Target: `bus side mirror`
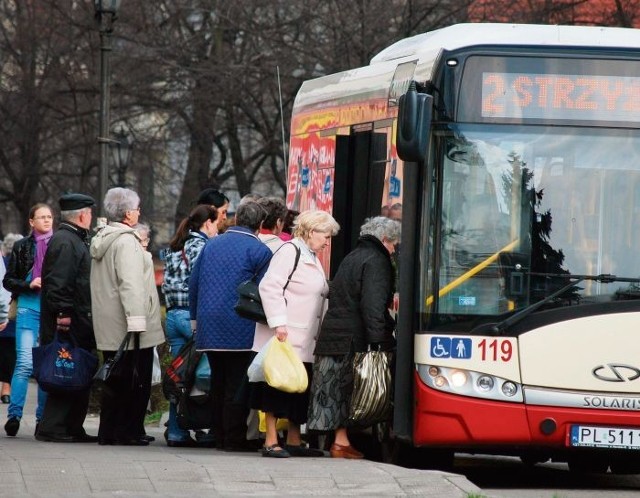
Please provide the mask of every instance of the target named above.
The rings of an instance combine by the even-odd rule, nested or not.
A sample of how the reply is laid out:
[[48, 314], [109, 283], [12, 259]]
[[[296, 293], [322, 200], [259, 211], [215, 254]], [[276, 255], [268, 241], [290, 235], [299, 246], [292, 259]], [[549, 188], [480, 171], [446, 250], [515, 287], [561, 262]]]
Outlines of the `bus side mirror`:
[[400, 97], [399, 102], [396, 142], [397, 156], [405, 162], [422, 162], [426, 160], [429, 140], [429, 133], [432, 117], [433, 96], [417, 92], [413, 81], [408, 91]]

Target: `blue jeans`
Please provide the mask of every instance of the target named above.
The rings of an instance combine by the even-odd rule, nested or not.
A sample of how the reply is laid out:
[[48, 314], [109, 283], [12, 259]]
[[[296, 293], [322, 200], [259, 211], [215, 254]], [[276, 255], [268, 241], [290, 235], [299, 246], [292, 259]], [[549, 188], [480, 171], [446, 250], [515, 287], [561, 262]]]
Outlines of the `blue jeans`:
[[[17, 312], [16, 327], [16, 362], [11, 383], [11, 401], [8, 410], [8, 418], [22, 418], [27, 393], [29, 378], [32, 374], [33, 367], [32, 348], [39, 345], [40, 312], [25, 308], [18, 308]], [[38, 386], [36, 421], [41, 419], [46, 400], [46, 393]]]
[[[192, 336], [190, 320], [190, 314], [188, 309], [170, 309], [166, 315], [166, 334], [169, 345], [172, 358], [176, 357], [181, 349], [188, 341]], [[177, 407], [175, 403], [170, 403], [168, 425], [168, 439], [172, 441], [183, 441], [189, 438], [189, 431], [179, 428], [177, 421]]]

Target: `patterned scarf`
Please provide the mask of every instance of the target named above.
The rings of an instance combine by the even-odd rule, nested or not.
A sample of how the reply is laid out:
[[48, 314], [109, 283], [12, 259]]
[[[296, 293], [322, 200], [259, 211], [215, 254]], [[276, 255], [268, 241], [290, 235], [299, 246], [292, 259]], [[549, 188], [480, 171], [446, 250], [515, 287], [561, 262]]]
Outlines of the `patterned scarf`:
[[48, 232], [42, 233], [34, 232], [34, 236], [36, 243], [36, 248], [34, 262], [32, 272], [32, 280], [36, 278], [41, 277], [42, 271], [42, 266], [48, 243], [53, 234], [53, 230], [49, 230]]

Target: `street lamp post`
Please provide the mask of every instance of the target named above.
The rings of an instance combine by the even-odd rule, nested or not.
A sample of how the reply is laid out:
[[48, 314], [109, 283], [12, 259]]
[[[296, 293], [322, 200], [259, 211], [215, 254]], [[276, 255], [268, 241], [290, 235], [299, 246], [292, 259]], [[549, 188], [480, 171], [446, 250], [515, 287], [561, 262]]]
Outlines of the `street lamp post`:
[[100, 157], [98, 181], [98, 216], [104, 218], [104, 207], [103, 202], [108, 180], [109, 144], [111, 140], [109, 136], [110, 79], [110, 53], [112, 49], [111, 40], [113, 26], [121, 0], [94, 0], [95, 12], [96, 19], [99, 25], [100, 35], [100, 110], [98, 142], [100, 147]]

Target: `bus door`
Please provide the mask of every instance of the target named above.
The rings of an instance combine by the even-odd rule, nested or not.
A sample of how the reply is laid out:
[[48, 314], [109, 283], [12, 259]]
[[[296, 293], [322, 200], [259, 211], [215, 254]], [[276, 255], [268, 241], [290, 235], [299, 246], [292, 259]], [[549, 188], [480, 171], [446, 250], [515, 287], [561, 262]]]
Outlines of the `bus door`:
[[341, 261], [356, 245], [360, 227], [366, 218], [380, 215], [388, 153], [388, 133], [375, 130], [372, 124], [353, 127], [350, 135], [337, 135], [336, 140], [335, 172], [333, 198], [333, 216], [340, 225], [340, 232], [332, 239], [331, 250], [331, 278], [335, 275]]

